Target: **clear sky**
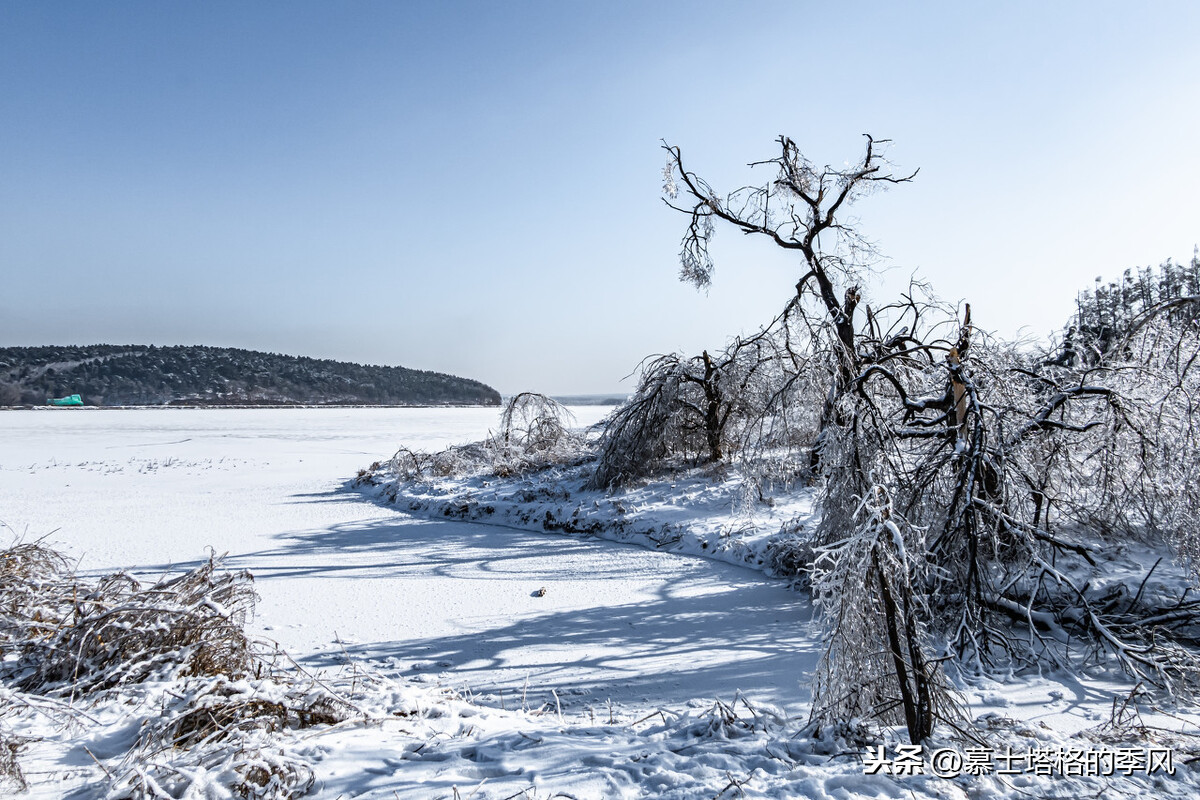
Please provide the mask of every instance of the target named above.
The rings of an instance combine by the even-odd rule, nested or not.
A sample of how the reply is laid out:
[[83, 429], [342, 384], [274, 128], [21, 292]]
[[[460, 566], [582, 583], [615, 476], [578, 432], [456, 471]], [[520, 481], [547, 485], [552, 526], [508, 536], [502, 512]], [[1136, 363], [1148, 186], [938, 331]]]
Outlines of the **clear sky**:
[[706, 295], [676, 281], [683, 219], [661, 203], [662, 138], [681, 146], [690, 166], [720, 188], [742, 183], [748, 162], [774, 156], [774, 137], [785, 132], [820, 164], [858, 158], [864, 132], [893, 139], [892, 161], [921, 172], [916, 181], [854, 207], [862, 228], [891, 260], [890, 282], [917, 271], [947, 300], [968, 299], [982, 328], [1045, 335], [1063, 324], [1077, 290], [1134, 266], [1190, 258], [1200, 229], [1200, 2], [1074, 3], [342, 2], [0, 2], [0, 345], [114, 343], [211, 344], [445, 371], [484, 380], [504, 392], [588, 393], [630, 389], [624, 378], [646, 354], [716, 347], [774, 316], [799, 276], [799, 263], [762, 242], [717, 230], [715, 283]]

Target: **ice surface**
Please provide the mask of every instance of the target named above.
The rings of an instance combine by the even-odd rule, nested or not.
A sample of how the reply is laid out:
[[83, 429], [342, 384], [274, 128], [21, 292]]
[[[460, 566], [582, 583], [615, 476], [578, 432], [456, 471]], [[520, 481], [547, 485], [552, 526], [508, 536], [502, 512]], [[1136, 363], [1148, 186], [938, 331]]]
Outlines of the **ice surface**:
[[[211, 549], [228, 554], [227, 565], [252, 570], [261, 599], [254, 627], [296, 656], [321, 664], [343, 659], [343, 649], [358, 657], [393, 663], [404, 673], [434, 676], [478, 694], [518, 693], [528, 681], [530, 704], [556, 688], [569, 706], [612, 701], [651, 706], [740, 689], [776, 704], [804, 702], [803, 677], [812, 668], [813, 640], [807, 602], [778, 583], [726, 565], [595, 540], [588, 541], [460, 522], [430, 522], [380, 506], [345, 486], [357, 470], [399, 446], [434, 448], [481, 438], [498, 417], [495, 409], [84, 410], [76, 415], [40, 410], [0, 414], [5, 446], [0, 458], [0, 518], [11, 527], [64, 546], [86, 574], [128, 569], [151, 576], [195, 566]], [[581, 426], [597, 420], [607, 408], [573, 408]], [[752, 634], [744, 631], [747, 615], [757, 620]], [[530, 595], [545, 586], [544, 598]]]

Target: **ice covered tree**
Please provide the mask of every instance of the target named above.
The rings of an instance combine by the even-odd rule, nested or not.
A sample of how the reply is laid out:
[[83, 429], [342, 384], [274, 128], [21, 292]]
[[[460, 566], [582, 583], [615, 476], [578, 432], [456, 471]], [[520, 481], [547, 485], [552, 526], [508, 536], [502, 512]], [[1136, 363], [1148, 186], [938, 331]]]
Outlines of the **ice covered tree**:
[[862, 198], [885, 187], [911, 181], [917, 173], [898, 174], [884, 155], [888, 140], [877, 140], [867, 134], [863, 156], [853, 165], [841, 168], [815, 165], [788, 136], [778, 137], [778, 156], [749, 164], [753, 167], [769, 170], [764, 184], [746, 185], [725, 194], [718, 193], [706, 181], [686, 168], [680, 147], [664, 144], [668, 157], [664, 175], [668, 205], [689, 217], [680, 250], [680, 279], [699, 288], [709, 287], [715, 267], [709, 246], [719, 223], [728, 224], [745, 235], [762, 236], [777, 246], [796, 254], [799, 260], [796, 301], [788, 307], [807, 312], [810, 321], [828, 329], [832, 375], [823, 422], [828, 422], [837, 397], [847, 389], [861, 362], [855, 343], [858, 307], [863, 298], [862, 286], [876, 260], [875, 247], [845, 218], [848, 208]]
[[786, 380], [780, 368], [784, 354], [770, 328], [748, 338], [735, 338], [722, 350], [691, 357], [671, 354], [647, 358], [641, 365], [637, 390], [610, 418], [599, 440], [599, 459], [590, 484], [597, 489], [618, 486], [646, 476], [668, 464], [719, 463], [743, 454], [750, 440], [759, 440], [750, 433], [762, 425], [774, 396]]
[[[843, 217], [857, 199], [889, 185], [908, 182], [915, 174], [897, 175], [882, 154], [887, 142], [868, 136], [861, 160], [842, 169], [815, 166], [787, 136], [778, 138], [779, 156], [750, 166], [768, 170], [767, 182], [720, 195], [684, 165], [681, 149], [664, 143], [668, 159], [663, 178], [668, 205], [689, 217], [680, 252], [680, 279], [701, 288], [709, 286], [715, 266], [708, 246], [719, 224], [729, 224], [744, 233], [761, 236], [799, 256], [795, 295], [785, 300], [781, 313], [753, 336], [733, 340], [724, 348], [689, 357], [673, 354], [645, 361], [633, 399], [611, 419], [604, 436], [594, 486], [608, 486], [652, 472], [673, 457], [691, 455], [714, 463], [734, 455], [760, 457], [760, 465], [779, 462], [762, 457], [767, 449], [780, 444], [811, 446], [833, 416], [838, 395], [847, 389], [862, 360], [855, 341], [862, 284], [876, 258], [872, 245]], [[820, 412], [811, 412], [814, 393]]]
[[[1159, 335], [1164, 320], [1186, 318], [1186, 270], [1167, 270], [1156, 287], [1131, 275], [1086, 299], [1093, 320], [1079, 325], [1074, 346], [1093, 350], [1089, 358], [1052, 358], [993, 340], [975, 328], [969, 309], [942, 305], [918, 285], [883, 305], [866, 300], [875, 256], [871, 245], [844, 219], [846, 207], [874, 190], [909, 181], [916, 174], [896, 174], [870, 136], [861, 159], [847, 168], [815, 167], [786, 136], [779, 139], [779, 156], [750, 165], [772, 171], [769, 180], [722, 194], [686, 167], [680, 149], [666, 144], [665, 188], [670, 206], [688, 217], [680, 254], [680, 279], [708, 287], [715, 267], [708, 245], [722, 225], [798, 254], [798, 282], [781, 315], [759, 334], [774, 345], [770, 385], [740, 428], [758, 436], [759, 451], [771, 450], [772, 439], [760, 435], [797, 408], [805, 386], [824, 385], [815, 446], [822, 514], [815, 542], [814, 583], [830, 629], [813, 712], [826, 723], [867, 712], [888, 723], [904, 723], [915, 742], [929, 735], [934, 721], [955, 708], [938, 665], [948, 658], [983, 669], [1033, 662], [1065, 663], [1081, 654], [1108, 653], [1130, 673], [1169, 692], [1189, 692], [1197, 685], [1197, 605], [1183, 598], [1106, 597], [1077, 577], [1094, 566], [1112, 527], [1176, 542], [1183, 553], [1198, 542], [1171, 497], [1196, 510], [1184, 476], [1195, 465], [1193, 392], [1196, 339], [1186, 331]], [[679, 404], [657, 390], [668, 383], [642, 380], [642, 428], [660, 434], [680, 424]], [[612, 436], [639, 430], [618, 420]]]

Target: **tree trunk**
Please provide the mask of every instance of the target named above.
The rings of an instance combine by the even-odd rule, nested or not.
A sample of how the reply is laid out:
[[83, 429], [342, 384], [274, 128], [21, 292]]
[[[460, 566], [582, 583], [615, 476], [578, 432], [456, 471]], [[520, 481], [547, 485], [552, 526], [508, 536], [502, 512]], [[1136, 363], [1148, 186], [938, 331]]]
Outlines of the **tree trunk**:
[[907, 730], [912, 744], [921, 744], [932, 731], [933, 716], [927, 677], [924, 662], [915, 634], [915, 627], [909, 619], [902, 627], [899, 617], [899, 605], [881, 568], [877, 554], [873, 553], [872, 559], [877, 575], [885, 618], [885, 626], [904, 713]]
[[705, 395], [706, 402], [704, 423], [707, 443], [711, 461], [716, 462], [723, 460], [723, 453], [721, 443], [722, 426], [720, 413], [722, 396], [716, 381], [716, 369], [706, 349], [702, 354], [705, 371], [702, 384]]

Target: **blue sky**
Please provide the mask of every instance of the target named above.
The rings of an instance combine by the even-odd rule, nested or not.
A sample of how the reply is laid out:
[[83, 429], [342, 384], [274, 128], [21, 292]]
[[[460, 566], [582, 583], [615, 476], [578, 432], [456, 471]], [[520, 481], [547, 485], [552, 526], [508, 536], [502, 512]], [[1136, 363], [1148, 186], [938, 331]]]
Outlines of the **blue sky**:
[[785, 301], [800, 267], [790, 256], [724, 230], [713, 243], [719, 269], [708, 295], [676, 282], [682, 220], [661, 203], [662, 138], [682, 147], [690, 165], [718, 187], [743, 183], [746, 162], [773, 156], [775, 137], [785, 132], [819, 163], [856, 159], [864, 132], [893, 139], [892, 160], [921, 174], [914, 183], [862, 201], [854, 214], [894, 268], [870, 293], [884, 299], [914, 270], [948, 300], [969, 299], [982, 328], [1045, 335], [1062, 324], [1077, 290], [1132, 266], [1189, 258], [1200, 235], [1200, 4], [1012, 3], [418, 3], [348, 2], [38, 3], [0, 1], [0, 344], [97, 343], [212, 344], [439, 370], [480, 378], [504, 391], [603, 392], [630, 387], [621, 381], [645, 354], [712, 347], [769, 319]]

